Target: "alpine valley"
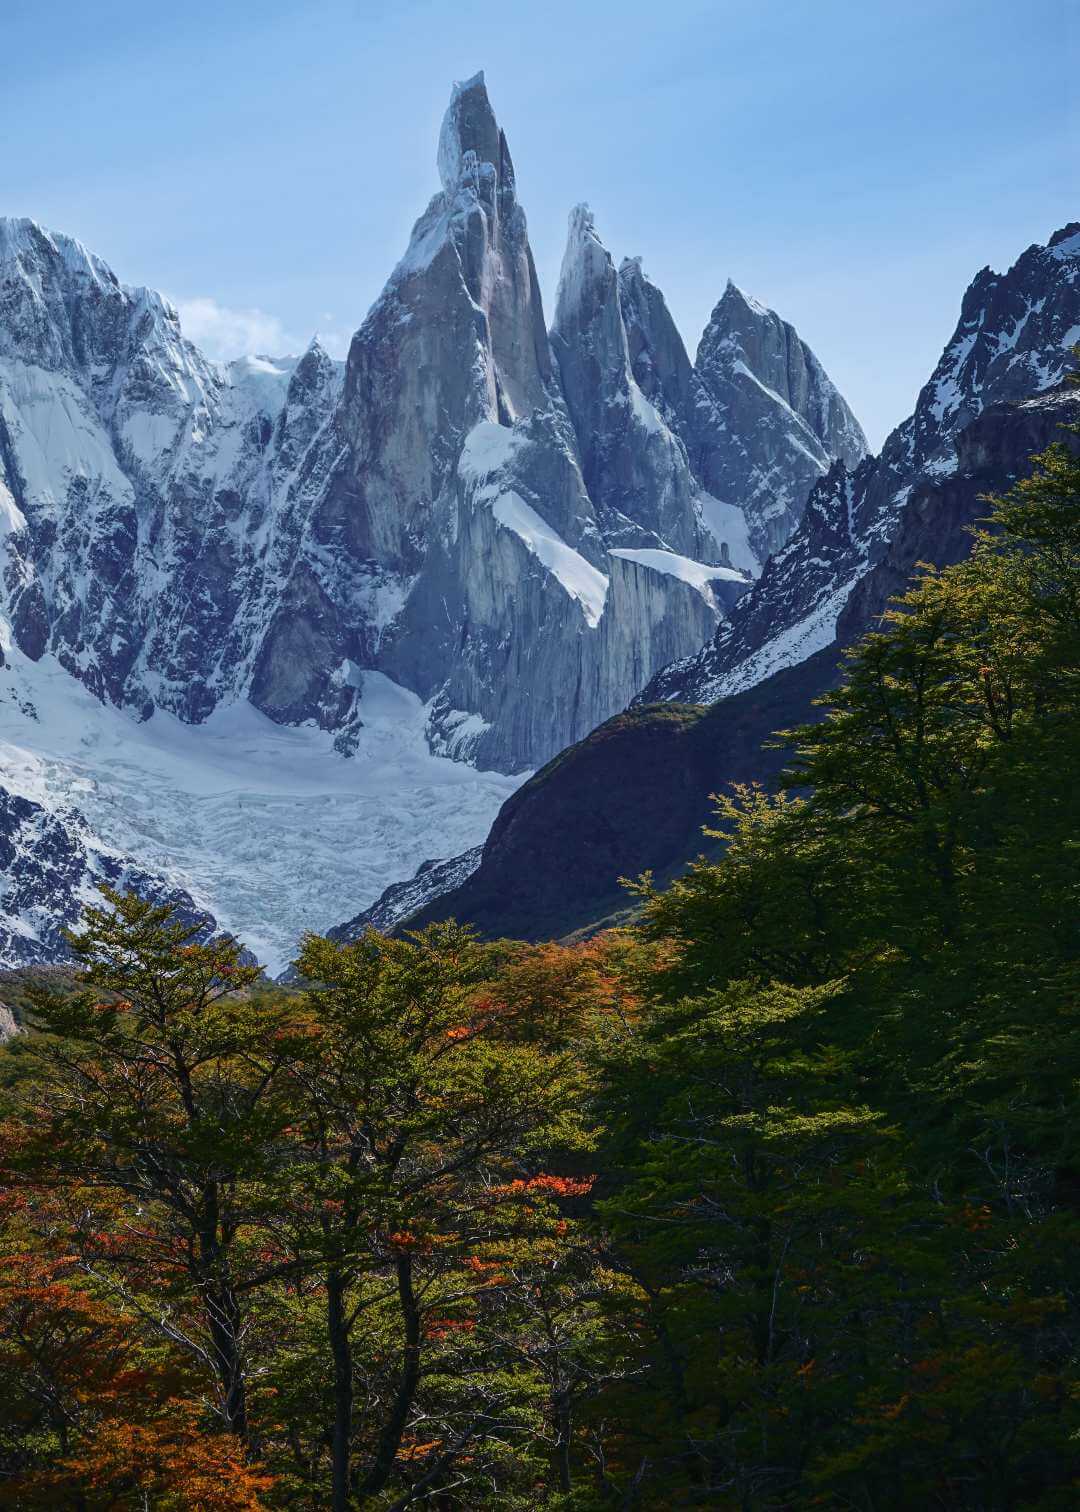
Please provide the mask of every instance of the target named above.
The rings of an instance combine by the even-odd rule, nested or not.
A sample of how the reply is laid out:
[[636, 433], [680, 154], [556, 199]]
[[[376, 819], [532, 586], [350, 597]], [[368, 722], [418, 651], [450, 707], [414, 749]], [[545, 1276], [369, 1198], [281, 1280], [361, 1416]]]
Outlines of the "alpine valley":
[[1077, 407], [1061, 387], [1080, 333], [1080, 225], [1067, 226], [1005, 273], [979, 272], [963, 299], [959, 323], [909, 417], [874, 457], [850, 408], [793, 326], [728, 282], [692, 359], [659, 290], [634, 257], [616, 265], [585, 205], [574, 208], [549, 328], [509, 151], [480, 74], [454, 88], [437, 147], [439, 187], [341, 363], [314, 341], [302, 355], [211, 363], [184, 337], [176, 311], [152, 290], [128, 288], [80, 242], [26, 220], [0, 220], [0, 964], [58, 963], [66, 957], [62, 932], [103, 881], [164, 899], [243, 940], [273, 974], [286, 968], [305, 929], [349, 936], [361, 927], [453, 913], [488, 933], [546, 934], [589, 926], [618, 910], [620, 873], [676, 867], [696, 851], [710, 793], [735, 777], [767, 777], [777, 763], [761, 745], [836, 679], [839, 648], [871, 626], [919, 560], [957, 561], [984, 492], [1007, 485]]

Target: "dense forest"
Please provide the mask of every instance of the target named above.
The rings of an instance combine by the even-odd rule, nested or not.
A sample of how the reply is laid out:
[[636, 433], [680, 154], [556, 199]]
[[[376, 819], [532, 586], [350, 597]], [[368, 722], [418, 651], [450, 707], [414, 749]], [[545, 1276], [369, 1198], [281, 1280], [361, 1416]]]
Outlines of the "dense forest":
[[455, 923], [345, 945], [309, 938], [295, 991], [268, 987], [232, 941], [201, 943], [165, 909], [116, 894], [71, 938], [81, 977], [29, 989], [28, 1027], [0, 1057], [0, 1506], [80, 1509], [431, 1508], [1004, 1509], [1062, 1512], [1080, 1503], [1080, 1045], [1077, 858], [1080, 832], [1080, 460], [1059, 444], [988, 510], [969, 560], [939, 572], [928, 566], [880, 628], [850, 651], [844, 681], [817, 722], [779, 736], [791, 753], [782, 788], [722, 791], [714, 825], [727, 847], [662, 890], [638, 879], [639, 922], [574, 945], [482, 941]]

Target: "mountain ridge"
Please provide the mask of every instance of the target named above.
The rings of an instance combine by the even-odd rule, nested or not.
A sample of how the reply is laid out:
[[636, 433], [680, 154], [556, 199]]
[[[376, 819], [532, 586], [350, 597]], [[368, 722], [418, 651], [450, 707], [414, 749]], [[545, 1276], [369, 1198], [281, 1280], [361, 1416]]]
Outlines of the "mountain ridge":
[[1080, 223], [1073, 222], [1054, 232], [1045, 244], [1031, 244], [1003, 274], [981, 268], [964, 293], [957, 325], [930, 377], [920, 391], [912, 414], [891, 432], [878, 455], [852, 467], [834, 464], [811, 490], [802, 517], [786, 543], [770, 558], [758, 583], [699, 654], [658, 674], [638, 697], [709, 701], [744, 688], [769, 672], [811, 654], [833, 638], [837, 618], [854, 585], [873, 568], [900, 527], [907, 498], [922, 481], [947, 476], [957, 469], [955, 438], [986, 405], [1025, 397], [1052, 388], [1070, 367], [1070, 347], [1080, 339]]
[[[812, 490], [801, 523], [700, 656], [666, 669], [632, 702], [644, 722], [636, 727], [620, 716], [543, 770], [504, 805], [474, 871], [441, 897], [429, 896], [410, 924], [454, 914], [487, 932], [534, 928], [582, 929], [619, 917], [618, 876], [649, 868], [668, 876], [700, 849], [699, 830], [709, 819], [709, 793], [731, 781], [770, 780], [783, 760], [768, 742], [774, 731], [815, 717], [814, 699], [826, 694], [840, 675], [842, 649], [872, 628], [922, 560], [949, 566], [970, 550], [970, 526], [983, 515], [983, 492], [1006, 489], [1024, 470], [1031, 455], [1058, 439], [1077, 444], [1062, 425], [1080, 420], [1080, 399], [1059, 380], [1076, 364], [1070, 349], [1080, 334], [1080, 225], [1071, 223], [1023, 254], [1006, 275], [979, 272], [963, 298], [959, 324], [909, 418], [892, 434], [882, 453], [851, 470], [838, 460]], [[680, 780], [691, 779], [693, 823], [672, 820], [686, 804], [654, 773], [650, 833], [621, 802], [621, 788], [638, 763], [650, 769], [633, 733], [639, 727], [643, 746], [655, 741], [660, 710], [695, 708], [695, 699], [710, 706], [693, 721], [716, 766], [702, 779], [697, 762], [667, 753], [668, 784], [681, 759]], [[755, 615], [763, 633], [744, 652], [741, 678], [722, 679], [716, 672], [717, 646], [734, 640]], [[549, 782], [559, 795], [547, 816], [540, 798]], [[966, 407], [957, 377], [973, 367]], [[552, 838], [546, 858], [535, 838], [546, 825]], [[590, 793], [599, 813], [591, 821], [581, 796]], [[575, 884], [582, 875], [592, 876], [590, 899]], [[647, 781], [634, 787], [639, 805], [647, 803]], [[608, 764], [597, 756], [609, 745], [617, 753]], [[1020, 346], [1019, 359], [993, 364]], [[572, 823], [560, 823], [560, 805], [572, 814]], [[926, 415], [950, 422], [934, 430]], [[708, 738], [729, 723], [732, 735]], [[633, 832], [621, 840], [620, 824]]]
[[[160, 707], [197, 723], [222, 703], [245, 697], [279, 723], [317, 722], [352, 750], [359, 716], [350, 667], [380, 669], [428, 703], [433, 746], [500, 771], [525, 771], [617, 709], [660, 667], [699, 648], [728, 606], [671, 561], [610, 559], [609, 548], [660, 552], [753, 575], [752, 523], [738, 501], [711, 496], [691, 468], [685, 437], [669, 425], [634, 380], [626, 339], [626, 284], [597, 238], [613, 340], [597, 348], [591, 326], [548, 333], [510, 151], [479, 74], [453, 89], [436, 152], [441, 185], [414, 227], [409, 243], [338, 365], [314, 341], [301, 356], [210, 364], [183, 336], [175, 310], [157, 294], [129, 288], [77, 241], [13, 221], [1, 242], [0, 466], [23, 525], [7, 533], [6, 610], [15, 640], [32, 659], [49, 650], [97, 695], [144, 718]], [[501, 496], [523, 498], [554, 540], [582, 556], [610, 581], [604, 624], [590, 622], [520, 521], [520, 507], [493, 512], [457, 467], [475, 425], [497, 424], [527, 443], [507, 451]], [[597, 448], [586, 396], [597, 384], [604, 394], [604, 428]], [[542, 621], [546, 648], [532, 656]]]
[[[438, 143], [439, 186], [340, 363], [314, 339], [300, 355], [210, 363], [184, 335], [174, 306], [152, 291], [128, 286], [76, 239], [13, 219], [0, 232], [0, 734], [11, 753], [2, 779], [9, 798], [37, 803], [56, 821], [18, 868], [39, 878], [18, 907], [29, 918], [51, 856], [78, 844], [82, 794], [96, 834], [131, 870], [185, 890], [232, 927], [252, 927], [247, 883], [233, 909], [210, 862], [168, 812], [158, 834], [136, 798], [141, 783], [162, 794], [154, 723], [202, 729], [176, 791], [200, 796], [218, 771], [219, 728], [231, 710], [272, 751], [275, 728], [303, 731], [356, 762], [356, 780], [326, 781], [318, 804], [349, 819], [366, 854], [347, 889], [354, 907], [412, 871], [422, 855], [479, 841], [500, 798], [528, 771], [618, 709], [661, 667], [700, 648], [760, 568], [749, 514], [704, 489], [673, 411], [655, 405], [635, 376], [647, 353], [662, 368], [661, 324], [674, 328], [659, 289], [641, 277], [653, 318], [644, 332], [631, 314], [631, 280], [602, 247], [598, 261], [612, 340], [598, 345], [588, 322], [549, 334], [512, 160], [480, 75], [454, 88]], [[296, 796], [296, 837], [274, 832], [310, 875], [295, 923], [304, 927], [340, 872]], [[376, 781], [396, 814], [411, 773], [423, 772], [428, 849], [408, 824], [401, 843], [362, 806]], [[249, 852], [249, 876], [264, 892], [267, 921], [256, 942], [279, 960], [283, 925], [269, 856]], [[28, 712], [60, 668], [72, 684], [69, 712], [45, 730]], [[102, 724], [98, 747], [73, 744], [81, 687], [121, 719]], [[574, 384], [591, 362], [604, 397], [602, 446], [590, 450], [589, 382]], [[103, 764], [126, 720], [144, 723], [150, 743], [131, 737], [132, 764]], [[464, 760], [480, 771], [465, 803], [452, 769]], [[379, 764], [384, 747], [403, 753], [397, 774]], [[201, 819], [192, 826], [201, 846], [213, 843]], [[239, 803], [264, 801], [242, 785]], [[276, 786], [267, 812], [282, 813]]]

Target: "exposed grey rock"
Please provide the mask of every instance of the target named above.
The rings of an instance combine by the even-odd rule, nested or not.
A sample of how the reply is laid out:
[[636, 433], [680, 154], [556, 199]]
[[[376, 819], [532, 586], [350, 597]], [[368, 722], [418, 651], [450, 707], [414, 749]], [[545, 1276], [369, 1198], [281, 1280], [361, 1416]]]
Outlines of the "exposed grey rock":
[[800, 519], [810, 489], [835, 459], [854, 467], [869, 449], [860, 426], [815, 356], [790, 325], [729, 282], [698, 345], [694, 410], [685, 420], [685, 433], [692, 466], [706, 489], [720, 499], [738, 501], [749, 518], [751, 540], [762, 560], [785, 543]]
[[674, 431], [681, 433], [696, 404], [698, 388], [692, 363], [661, 291], [645, 274], [641, 257], [624, 258], [619, 269], [619, 299], [632, 375], [642, 392]]
[[735, 505], [744, 521], [751, 547], [760, 561], [782, 546], [799, 520], [811, 487], [836, 459], [854, 466], [868, 450], [861, 428], [813, 353], [789, 324], [729, 283], [699, 344], [696, 363], [692, 365], [659, 289], [645, 275], [639, 258], [625, 260], [619, 272], [620, 300], [633, 373], [639, 386], [684, 443], [707, 523]]
[[504, 769], [520, 768], [522, 751], [550, 755], [625, 704], [625, 688], [638, 685], [674, 645], [701, 643], [728, 604], [749, 585], [745, 576], [723, 566], [705, 567], [660, 547], [632, 560], [604, 547], [569, 437], [555, 417], [509, 429], [490, 422], [476, 426], [467, 439], [455, 475], [456, 516], [450, 538], [430, 556], [402, 622], [415, 627], [411, 648], [403, 638], [394, 648], [399, 655], [409, 651], [428, 668], [439, 665], [439, 646], [445, 646], [447, 674], [441, 687], [422, 690], [436, 697], [431, 728], [436, 748]]
[[505, 137], [496, 125], [481, 74], [455, 89], [441, 132], [438, 157], [442, 188], [415, 226], [409, 248], [355, 337], [350, 350], [340, 425], [349, 447], [350, 513], [354, 520], [354, 549], [387, 565], [411, 572], [421, 567], [438, 500], [466, 433], [481, 420], [494, 419], [505, 425], [550, 403], [551, 364], [538, 285]]
[[1080, 223], [1059, 230], [1046, 245], [1029, 247], [1007, 273], [979, 272], [964, 297], [958, 324], [912, 413], [887, 439], [880, 454], [851, 469], [839, 463], [815, 486], [795, 535], [772, 557], [760, 579], [700, 654], [662, 672], [641, 692], [641, 702], [656, 698], [709, 702], [755, 684], [779, 668], [795, 664], [833, 641], [838, 618], [850, 594], [907, 530], [904, 519], [909, 503], [933, 483], [958, 471], [957, 439], [987, 407], [1030, 397], [1053, 388], [1074, 363], [1070, 349], [1080, 338]]
[[[175, 311], [152, 292], [127, 289], [82, 245], [26, 222], [5, 222], [0, 245], [0, 474], [11, 502], [3, 574], [5, 612], [19, 647], [34, 659], [50, 651], [96, 695], [147, 718], [158, 707], [198, 723], [220, 703], [246, 697], [275, 721], [317, 721], [347, 753], [356, 742], [356, 668], [378, 668], [433, 702], [432, 739], [445, 749], [514, 771], [538, 762], [625, 703], [637, 678], [700, 646], [747, 575], [726, 577], [722, 594], [654, 566], [649, 591], [626, 591], [630, 570], [618, 567], [619, 588], [607, 594], [609, 547], [654, 548], [710, 565], [749, 565], [742, 512], [703, 499], [680, 441], [634, 383], [620, 309], [619, 281], [607, 253], [598, 249], [614, 344], [594, 351], [609, 428], [601, 458], [581, 414], [586, 390], [576, 384], [577, 414], [569, 413], [550, 346], [510, 154], [479, 75], [455, 88], [439, 142], [440, 187], [341, 365], [314, 343], [299, 359], [251, 358], [219, 368], [183, 340]], [[546, 546], [485, 502], [459, 466], [468, 439], [484, 426], [515, 437], [514, 464], [501, 483], [544, 523]], [[590, 566], [603, 611], [587, 615], [553, 560]], [[594, 328], [568, 318], [562, 356], [569, 374], [584, 372]], [[587, 238], [567, 251], [571, 269]]]
[[179, 921], [198, 926], [197, 939], [206, 939], [218, 932], [216, 921], [181, 890], [137, 866], [91, 832], [77, 810], [60, 814], [0, 786], [0, 968], [39, 964], [52, 964], [74, 959], [62, 932], [78, 925], [84, 907], [89, 903], [103, 904], [97, 887], [103, 882], [120, 891], [132, 891], [156, 903], [172, 903]]
[[579, 204], [571, 214], [558, 291], [552, 339], [567, 405], [574, 425], [585, 484], [610, 545], [662, 546], [700, 560], [716, 555], [716, 545], [706, 537], [695, 508], [696, 487], [683, 446], [642, 391], [633, 375], [620, 295], [620, 282], [611, 256], [598, 237], [589, 207]]

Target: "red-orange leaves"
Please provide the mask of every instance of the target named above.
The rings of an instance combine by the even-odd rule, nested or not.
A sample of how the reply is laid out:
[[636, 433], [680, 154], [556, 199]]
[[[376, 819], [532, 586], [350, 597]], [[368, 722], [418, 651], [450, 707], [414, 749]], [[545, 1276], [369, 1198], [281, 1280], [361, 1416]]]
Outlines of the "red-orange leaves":
[[563, 1177], [542, 1173], [527, 1180], [518, 1179], [491, 1189], [495, 1195], [517, 1196], [544, 1195], [566, 1198], [585, 1196], [591, 1192], [596, 1179], [595, 1174], [579, 1178]]

